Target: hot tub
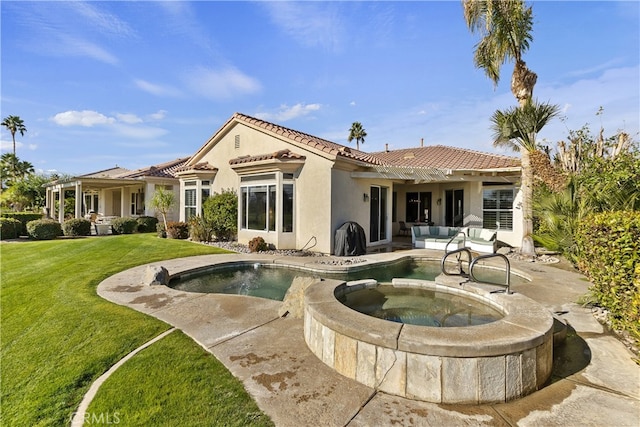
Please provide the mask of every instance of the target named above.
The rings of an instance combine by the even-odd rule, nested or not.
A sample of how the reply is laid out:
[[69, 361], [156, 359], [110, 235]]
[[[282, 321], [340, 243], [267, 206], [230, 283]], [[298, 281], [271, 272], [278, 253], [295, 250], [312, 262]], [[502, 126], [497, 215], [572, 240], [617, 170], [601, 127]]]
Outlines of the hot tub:
[[[394, 395], [436, 403], [477, 404], [510, 401], [526, 395], [542, 387], [551, 375], [553, 356], [553, 320], [550, 312], [534, 301], [519, 294], [495, 293], [493, 288], [477, 284], [469, 284], [449, 286], [430, 281], [410, 279], [393, 279], [391, 284], [378, 284], [370, 280], [348, 286], [345, 282], [329, 280], [312, 285], [305, 292], [304, 334], [308, 347], [323, 362], [343, 375], [375, 389]], [[464, 297], [486, 305], [503, 314], [500, 319], [479, 325], [450, 327], [438, 327], [415, 325], [386, 320], [366, 315], [348, 307], [338, 300], [351, 292], [374, 286], [391, 286], [410, 289], [416, 287]]]

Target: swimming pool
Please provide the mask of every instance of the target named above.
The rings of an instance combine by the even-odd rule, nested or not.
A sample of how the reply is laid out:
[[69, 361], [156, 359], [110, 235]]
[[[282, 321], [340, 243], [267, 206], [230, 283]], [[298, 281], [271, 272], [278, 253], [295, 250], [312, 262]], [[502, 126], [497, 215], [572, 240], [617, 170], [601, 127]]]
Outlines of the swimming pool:
[[[378, 283], [390, 282], [395, 278], [434, 280], [440, 273], [440, 264], [436, 261], [421, 261], [406, 259], [388, 264], [351, 269], [347, 272], [314, 271], [306, 269], [274, 264], [248, 263], [236, 263], [229, 265], [217, 266], [184, 276], [171, 281], [170, 286], [175, 289], [190, 292], [234, 294], [266, 298], [282, 301], [295, 276], [352, 281], [367, 279], [375, 279]], [[482, 280], [492, 280], [496, 282], [504, 282], [504, 272], [492, 270], [481, 269]], [[515, 283], [526, 280], [515, 277]]]

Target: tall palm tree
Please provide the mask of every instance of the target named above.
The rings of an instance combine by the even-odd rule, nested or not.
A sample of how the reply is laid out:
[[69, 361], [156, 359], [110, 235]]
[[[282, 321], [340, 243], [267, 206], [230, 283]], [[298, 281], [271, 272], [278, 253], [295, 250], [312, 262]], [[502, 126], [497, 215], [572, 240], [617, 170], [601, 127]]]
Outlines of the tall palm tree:
[[533, 193], [533, 170], [530, 157], [531, 153], [537, 149], [536, 136], [549, 121], [560, 113], [559, 106], [546, 103], [541, 103], [531, 100], [520, 107], [514, 107], [504, 111], [497, 110], [491, 118], [492, 125], [491, 127], [494, 133], [494, 146], [501, 146], [510, 148], [521, 153], [522, 177], [521, 185], [523, 193], [522, 209], [523, 213], [523, 239], [521, 247], [521, 254], [531, 256], [536, 255], [532, 236], [533, 232], [533, 209], [532, 205]]
[[475, 48], [474, 57], [475, 66], [484, 70], [488, 77], [497, 85], [500, 78], [500, 67], [507, 61], [514, 61], [515, 65], [511, 81], [511, 90], [521, 107], [531, 99], [537, 76], [534, 72], [528, 69], [522, 55], [527, 51], [532, 40], [532, 33], [533, 19], [532, 8], [525, 5], [523, 0], [462, 0], [465, 20], [467, 25], [472, 33], [480, 33], [481, 39]]
[[16, 148], [15, 135], [18, 131], [23, 137], [27, 130], [22, 119], [18, 116], [9, 115], [2, 121], [1, 125], [7, 128], [10, 132], [12, 136], [13, 144], [13, 155], [16, 156]]
[[359, 150], [360, 141], [364, 144], [365, 138], [367, 134], [360, 122], [353, 122], [348, 139], [349, 143], [350, 142], [355, 139], [357, 144], [357, 150]]

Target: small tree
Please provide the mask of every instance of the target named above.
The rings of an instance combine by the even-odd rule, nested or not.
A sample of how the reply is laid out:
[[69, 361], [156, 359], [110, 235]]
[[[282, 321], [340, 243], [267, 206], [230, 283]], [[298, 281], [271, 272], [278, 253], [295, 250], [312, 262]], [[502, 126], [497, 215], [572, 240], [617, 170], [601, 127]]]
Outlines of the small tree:
[[157, 187], [152, 198], [150, 202], [150, 206], [162, 215], [163, 222], [165, 230], [167, 230], [167, 213], [172, 209], [175, 204], [175, 196], [173, 192], [168, 190], [163, 187]]
[[215, 193], [204, 202], [203, 208], [205, 221], [209, 224], [217, 240], [230, 240], [237, 232], [238, 204], [238, 197], [234, 190], [225, 190], [221, 193]]

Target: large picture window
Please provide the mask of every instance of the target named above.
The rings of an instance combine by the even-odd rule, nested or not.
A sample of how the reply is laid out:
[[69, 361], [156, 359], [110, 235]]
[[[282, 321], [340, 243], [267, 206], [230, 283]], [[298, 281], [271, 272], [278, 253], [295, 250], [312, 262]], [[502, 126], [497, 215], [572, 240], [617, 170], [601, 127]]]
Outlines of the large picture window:
[[[281, 218], [281, 232], [293, 232], [294, 194], [294, 184], [285, 182], [279, 186], [273, 173], [268, 175], [243, 177], [242, 181], [247, 183], [264, 179], [272, 180], [272, 183], [259, 183], [241, 186], [240, 201], [241, 228], [245, 229], [271, 232], [277, 229], [278, 218]], [[284, 174], [286, 179], [288, 174]]]
[[507, 189], [483, 189], [483, 228], [509, 230], [513, 230], [513, 209], [514, 191], [512, 187]]

